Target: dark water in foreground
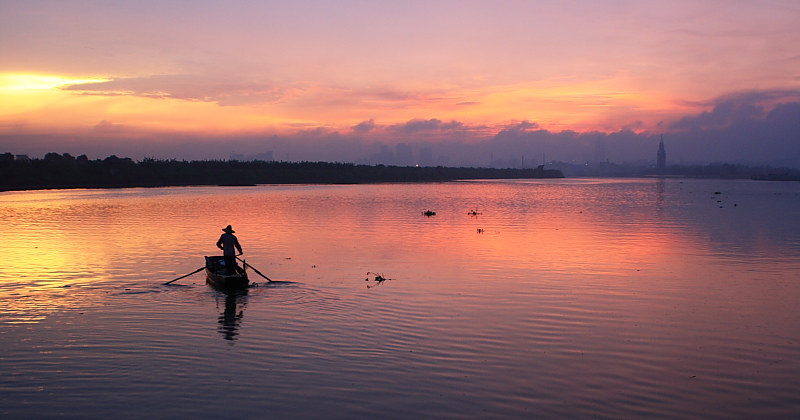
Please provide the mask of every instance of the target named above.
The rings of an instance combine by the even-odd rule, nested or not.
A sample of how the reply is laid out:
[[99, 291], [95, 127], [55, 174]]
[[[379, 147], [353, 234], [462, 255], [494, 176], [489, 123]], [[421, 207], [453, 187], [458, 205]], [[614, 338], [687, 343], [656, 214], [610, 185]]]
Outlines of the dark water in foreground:
[[[800, 183], [700, 180], [576, 180], [572, 179], [399, 185], [217, 187], [0, 193], [0, 226], [7, 236], [0, 246], [0, 414], [5, 418], [158, 418], [405, 419], [409, 418], [666, 419], [788, 419], [800, 413]], [[206, 287], [201, 272], [167, 286], [160, 284], [203, 266], [203, 255], [217, 254], [213, 245], [226, 224], [234, 225], [248, 262], [275, 281], [270, 283], [250, 272], [259, 285], [240, 295], [227, 295]], [[379, 285], [368, 272], [390, 279]]]

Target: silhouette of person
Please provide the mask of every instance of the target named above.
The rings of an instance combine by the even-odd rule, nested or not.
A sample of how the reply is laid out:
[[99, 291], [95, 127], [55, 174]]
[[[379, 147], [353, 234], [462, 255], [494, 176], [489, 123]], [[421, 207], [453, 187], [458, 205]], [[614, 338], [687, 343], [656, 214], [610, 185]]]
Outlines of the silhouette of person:
[[[230, 224], [226, 228], [222, 229], [225, 233], [222, 234], [216, 244], [223, 252], [227, 274], [231, 275], [235, 274], [237, 265], [235, 256], [243, 254], [242, 248], [238, 241], [237, 237], [233, 235], [234, 231]], [[235, 254], [237, 250], [239, 254]]]

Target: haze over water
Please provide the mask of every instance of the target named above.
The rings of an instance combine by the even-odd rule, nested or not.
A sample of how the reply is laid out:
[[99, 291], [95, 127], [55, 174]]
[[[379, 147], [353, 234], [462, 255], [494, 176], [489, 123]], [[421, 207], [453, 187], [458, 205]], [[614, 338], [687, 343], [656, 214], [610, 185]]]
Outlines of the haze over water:
[[[6, 418], [364, 418], [721, 419], [739, 418], [786, 419], [800, 411], [800, 282], [800, 184], [747, 181], [627, 179], [569, 179], [465, 182], [390, 185], [214, 187], [8, 192], [0, 194], [0, 224], [7, 235], [0, 248], [5, 263], [0, 270], [0, 405]], [[165, 282], [198, 269], [227, 224], [233, 224], [250, 264], [276, 282], [249, 273], [258, 286], [240, 295], [227, 295], [207, 287], [202, 272], [165, 286]], [[378, 284], [370, 272], [390, 279]]]

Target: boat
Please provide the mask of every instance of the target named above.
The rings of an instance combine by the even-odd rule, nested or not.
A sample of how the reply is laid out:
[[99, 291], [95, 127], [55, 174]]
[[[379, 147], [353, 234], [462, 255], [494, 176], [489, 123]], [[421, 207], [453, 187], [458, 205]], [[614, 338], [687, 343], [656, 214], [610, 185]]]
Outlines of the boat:
[[205, 269], [207, 274], [207, 278], [206, 282], [213, 287], [220, 289], [237, 289], [246, 288], [250, 285], [246, 269], [237, 265], [235, 274], [229, 275], [225, 266], [225, 260], [223, 256], [205, 256], [206, 264]]

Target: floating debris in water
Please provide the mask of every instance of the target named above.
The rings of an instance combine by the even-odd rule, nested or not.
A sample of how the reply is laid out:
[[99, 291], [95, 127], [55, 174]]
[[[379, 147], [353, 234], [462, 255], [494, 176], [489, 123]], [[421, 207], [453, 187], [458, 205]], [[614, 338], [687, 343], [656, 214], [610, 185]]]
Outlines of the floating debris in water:
[[430, 210], [426, 210], [426, 211], [422, 213], [423, 215], [428, 217], [436, 215], [436, 213]]
[[[377, 283], [372, 285], [367, 285], [367, 288], [371, 288], [379, 285], [388, 280], [392, 280], [394, 279], [387, 278], [382, 274], [367, 272], [368, 277], [370, 275], [374, 276], [373, 280]], [[366, 277], [365, 281], [369, 282], [371, 279]]]

